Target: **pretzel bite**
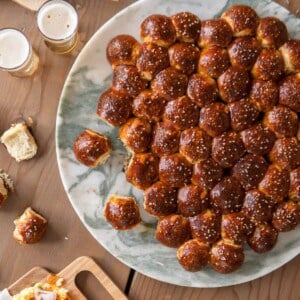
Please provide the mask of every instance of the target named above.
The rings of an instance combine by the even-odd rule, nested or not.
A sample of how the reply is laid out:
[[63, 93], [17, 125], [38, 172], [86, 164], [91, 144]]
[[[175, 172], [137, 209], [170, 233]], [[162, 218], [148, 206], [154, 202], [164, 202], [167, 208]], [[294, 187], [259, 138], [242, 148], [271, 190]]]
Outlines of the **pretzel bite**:
[[117, 230], [129, 230], [138, 225], [141, 221], [139, 210], [139, 208], [136, 203], [134, 198], [130, 197], [124, 197], [117, 195], [111, 195], [106, 203], [104, 210], [104, 215], [107, 221]]
[[256, 189], [249, 191], [246, 194], [241, 212], [253, 223], [256, 225], [264, 223], [270, 221], [272, 218], [272, 214], [275, 203], [273, 200], [262, 193]]
[[300, 93], [300, 72], [299, 74], [292, 76], [288, 76], [283, 79], [280, 83], [279, 88], [279, 104], [285, 105], [286, 106], [292, 109], [297, 112], [300, 112], [300, 101], [299, 97]]
[[177, 212], [177, 189], [172, 187], [168, 186], [161, 182], [156, 182], [144, 192], [144, 207], [147, 212], [152, 215], [160, 217], [169, 215]]
[[300, 168], [298, 168], [290, 172], [290, 181], [289, 198], [292, 200], [300, 202]]
[[273, 81], [253, 80], [250, 92], [250, 101], [255, 105], [257, 109], [261, 111], [266, 112], [270, 110], [277, 104], [278, 100], [278, 95], [279, 93], [277, 84]]
[[210, 194], [211, 204], [214, 209], [218, 212], [224, 214], [236, 212], [240, 211], [241, 207], [242, 207], [245, 193], [241, 185], [238, 180], [233, 177], [225, 177], [211, 190]]
[[176, 38], [176, 32], [174, 27], [170, 18], [164, 15], [154, 14], [147, 17], [142, 23], [140, 29], [140, 35], [144, 43], [154, 43], [160, 46], [164, 47], [168, 47], [175, 42]]
[[149, 187], [158, 180], [158, 165], [159, 161], [157, 157], [156, 157], [151, 153], [141, 153], [139, 154], [135, 154], [131, 159], [126, 169], [125, 174], [127, 181], [137, 188], [144, 190]]
[[260, 45], [256, 39], [251, 37], [241, 37], [236, 39], [229, 45], [228, 51], [231, 63], [233, 66], [248, 70], [251, 70], [261, 50]]
[[259, 155], [263, 155], [269, 153], [271, 150], [274, 144], [276, 137], [274, 133], [267, 128], [263, 127], [260, 123], [252, 127], [241, 132], [241, 136], [245, 147], [247, 151], [247, 152]]
[[252, 69], [252, 75], [255, 79], [266, 80], [264, 81], [272, 80], [276, 81], [280, 79], [284, 74], [284, 62], [280, 52], [278, 50], [272, 49], [263, 49], [257, 59]]
[[178, 192], [178, 207], [180, 214], [186, 217], [191, 217], [196, 215], [200, 213], [206, 209], [209, 205], [209, 196], [206, 190], [206, 189], [201, 186], [200, 186], [191, 185], [180, 188]]
[[185, 130], [181, 133], [179, 150], [182, 155], [191, 163], [196, 163], [207, 159], [211, 153], [212, 139], [209, 135], [199, 128], [190, 128]]
[[125, 146], [130, 152], [135, 153], [142, 153], [148, 150], [150, 144], [152, 131], [150, 123], [147, 120], [138, 118], [132, 118], [119, 128], [119, 137]]
[[275, 143], [273, 148], [269, 155], [270, 160], [275, 164], [276, 164], [280, 167], [288, 170], [292, 170], [300, 166], [300, 144], [296, 138], [292, 137], [293, 138], [286, 138], [278, 139]]
[[137, 56], [137, 61], [136, 66], [138, 70], [143, 78], [149, 81], [153, 79], [153, 77], [161, 71], [169, 67], [170, 65], [168, 53], [168, 50], [165, 48], [152, 43], [143, 43], [141, 46]]
[[108, 158], [112, 149], [110, 140], [106, 136], [89, 129], [85, 129], [81, 134], [77, 136], [73, 146], [75, 156], [78, 161], [87, 166], [91, 167], [95, 167], [99, 165], [104, 163]]
[[220, 241], [213, 245], [211, 249], [211, 253], [210, 264], [214, 270], [220, 273], [225, 274], [233, 272], [240, 268], [244, 261], [244, 252], [242, 246], [233, 244], [224, 240], [220, 240]]
[[183, 130], [188, 128], [197, 126], [199, 121], [199, 109], [196, 104], [193, 103], [187, 96], [183, 96], [167, 103], [163, 117], [164, 121], [173, 125], [179, 130]]
[[238, 161], [235, 165], [232, 170], [233, 175], [241, 184], [246, 191], [255, 188], [258, 184], [263, 178], [267, 170], [268, 165], [264, 158], [261, 156], [253, 154], [247, 154]]
[[168, 50], [170, 62], [171, 66], [183, 73], [189, 75], [190, 75], [196, 72], [197, 68], [198, 60], [199, 60], [200, 52], [198, 48], [192, 44], [188, 43], [177, 43], [173, 45], [168, 49]]
[[209, 158], [204, 161], [202, 161], [194, 165], [193, 173], [192, 178], [192, 183], [195, 185], [203, 186], [205, 189], [210, 190], [223, 178], [223, 170], [220, 165], [210, 158]]
[[206, 266], [208, 265], [210, 256], [210, 248], [207, 244], [203, 243], [200, 242], [195, 239], [193, 239], [186, 242], [178, 248], [177, 253], [177, 255], [178, 261], [183, 268], [188, 271], [192, 272], [196, 272], [201, 270]]
[[249, 99], [242, 99], [242, 100], [229, 104], [229, 107], [231, 119], [231, 128], [236, 131], [241, 131], [250, 127], [257, 119], [259, 115], [259, 112], [256, 107], [252, 105]]
[[228, 51], [221, 47], [213, 46], [208, 48], [204, 48], [201, 52], [198, 65], [198, 72], [201, 73], [206, 73], [213, 78], [217, 79], [223, 73], [230, 67], [230, 61], [228, 53]]
[[113, 126], [118, 126], [124, 124], [129, 118], [131, 114], [132, 103], [132, 99], [129, 95], [122, 93], [110, 88], [105, 92], [101, 95], [98, 101], [97, 112], [98, 117], [103, 120], [109, 124]]
[[277, 138], [290, 137], [294, 136], [297, 134], [298, 126], [298, 118], [297, 113], [296, 113], [289, 108], [284, 106], [275, 106], [272, 110], [266, 113], [263, 120], [263, 124], [267, 127], [274, 132], [277, 137]]
[[201, 28], [200, 36], [198, 41], [198, 45], [203, 48], [205, 47], [218, 46], [223, 47], [227, 47], [230, 43], [232, 39], [232, 31], [230, 27], [227, 22], [222, 19], [210, 19], [212, 20], [208, 20], [202, 21]]
[[140, 46], [136, 39], [132, 36], [123, 34], [124, 35], [119, 35], [115, 37], [108, 43], [106, 51], [106, 55], [109, 62], [112, 66], [114, 68], [118, 65], [135, 65], [136, 63], [137, 55]]
[[229, 130], [230, 128], [230, 116], [228, 106], [220, 102], [215, 103], [209, 104], [203, 107], [200, 112], [200, 119], [199, 123], [200, 127], [201, 128], [208, 134], [213, 137], [219, 136], [220, 135], [224, 132]]
[[8, 174], [2, 170], [0, 170], [0, 209], [4, 203], [7, 199], [10, 193], [14, 192], [14, 184], [12, 180]]
[[221, 97], [225, 102], [230, 103], [237, 101], [247, 96], [249, 92], [251, 86], [251, 82], [250, 77], [247, 71], [236, 67], [230, 67], [218, 78], [218, 82], [219, 92]]
[[159, 177], [162, 182], [170, 186], [177, 187], [181, 187], [186, 185], [190, 183], [192, 174], [192, 166], [182, 155], [178, 154], [173, 154], [171, 155], [164, 156], [160, 158], [159, 167]]
[[202, 107], [206, 105], [216, 101], [218, 95], [218, 91], [216, 83], [214, 79], [204, 73], [200, 74], [193, 74], [189, 79], [188, 87], [187, 90], [187, 94], [190, 99], [200, 107]]
[[138, 95], [139, 93], [147, 88], [147, 81], [141, 78], [140, 74], [138, 70], [135, 66], [121, 65], [115, 67], [114, 71], [112, 84], [114, 89], [120, 92], [129, 94], [130, 96], [134, 97]]
[[157, 93], [164, 98], [169, 101], [185, 95], [188, 83], [188, 79], [187, 76], [181, 73], [174, 68], [170, 67], [166, 69], [157, 74], [151, 84], [153, 91]]
[[169, 155], [178, 152], [179, 148], [180, 131], [177, 130], [173, 125], [164, 123], [157, 123], [154, 128], [151, 149], [154, 154], [160, 157], [164, 155]]
[[296, 227], [300, 222], [300, 205], [297, 203], [292, 201], [289, 201], [285, 202], [279, 203], [273, 215], [272, 223], [275, 228], [276, 229], [280, 232], [285, 232], [290, 231], [296, 228]]
[[291, 39], [281, 46], [280, 50], [284, 60], [285, 64], [285, 68], [288, 73], [295, 73], [300, 72], [300, 40], [295, 40]]
[[259, 184], [258, 189], [267, 196], [271, 198], [274, 202], [279, 202], [283, 201], [284, 198], [288, 196], [290, 182], [289, 175], [288, 171], [284, 169], [279, 169], [278, 166], [273, 164], [274, 165], [270, 165], [263, 179]]
[[263, 48], [278, 48], [285, 43], [288, 39], [289, 38], [287, 29], [285, 24], [280, 20], [275, 17], [267, 17], [260, 19], [260, 21], [257, 29], [257, 33], [256, 37], [261, 44]]
[[203, 243], [213, 243], [217, 241], [220, 237], [220, 233], [221, 219], [220, 215], [216, 214], [213, 210], [208, 209], [195, 216], [189, 218], [192, 235], [192, 237]]
[[132, 107], [133, 114], [137, 117], [147, 119], [152, 123], [158, 122], [161, 118], [165, 108], [166, 104], [167, 103], [165, 99], [154, 93], [150, 90], [145, 90], [142, 92], [134, 99]]
[[267, 223], [265, 223], [257, 226], [253, 234], [248, 240], [248, 244], [252, 249], [253, 250], [258, 253], [264, 253], [269, 251], [272, 250], [275, 245], [277, 241], [278, 233], [276, 229], [271, 225]]
[[164, 245], [168, 247], [178, 248], [180, 246], [190, 239], [191, 236], [189, 223], [188, 219], [185, 218], [179, 215], [174, 214], [165, 217], [159, 220], [156, 230], [155, 234], [155, 238]]
[[212, 150], [212, 156], [215, 161], [219, 163], [221, 167], [225, 168], [232, 167], [243, 155], [245, 151], [244, 145], [240, 135], [234, 132], [227, 132], [213, 139]]
[[196, 15], [189, 12], [180, 12], [170, 17], [175, 28], [177, 40], [181, 42], [192, 43], [196, 43], [198, 40], [200, 33], [201, 27], [201, 23], [200, 19]]
[[221, 229], [221, 233], [222, 239], [238, 245], [240, 245], [247, 241], [247, 237], [251, 235], [254, 229], [253, 225], [248, 218], [246, 218], [244, 214], [239, 212], [235, 213], [234, 213], [223, 215], [222, 218]]

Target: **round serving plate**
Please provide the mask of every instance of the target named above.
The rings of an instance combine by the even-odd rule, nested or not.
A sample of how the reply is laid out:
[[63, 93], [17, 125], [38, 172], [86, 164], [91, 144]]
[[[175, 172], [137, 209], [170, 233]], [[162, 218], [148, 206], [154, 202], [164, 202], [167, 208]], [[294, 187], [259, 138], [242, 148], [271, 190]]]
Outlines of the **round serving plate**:
[[[245, 252], [245, 262], [239, 270], [231, 274], [221, 275], [209, 268], [197, 273], [186, 272], [177, 262], [176, 250], [165, 247], [154, 239], [155, 219], [151, 218], [143, 210], [143, 194], [126, 182], [122, 167], [122, 163], [127, 154], [118, 137], [117, 128], [113, 128], [98, 119], [96, 115], [96, 108], [99, 95], [105, 91], [111, 84], [112, 70], [106, 59], [106, 46], [110, 39], [121, 33], [130, 34], [139, 39], [139, 25], [149, 14], [158, 13], [169, 15], [182, 11], [189, 11], [195, 13], [202, 19], [219, 17], [224, 10], [233, 5], [238, 3], [252, 6], [260, 16], [272, 15], [278, 17], [285, 22], [292, 37], [300, 37], [300, 20], [291, 14], [287, 10], [275, 3], [268, 0], [253, 1], [249, 0], [230, 1], [222, 0], [215, 1], [199, 0], [140, 0], [123, 10], [111, 19], [96, 32], [80, 53], [67, 78], [63, 90], [57, 115], [56, 132], [56, 144], [58, 164], [64, 187], [73, 206], [82, 222], [97, 241], [119, 260], [143, 274], [159, 280], [178, 285], [193, 287], [220, 287], [243, 283], [265, 275], [278, 268], [300, 253], [300, 232], [299, 227], [292, 232], [280, 234], [276, 247], [268, 253], [258, 255], [246, 247]], [[108, 136], [113, 144], [113, 151], [107, 163], [96, 168], [87, 168], [76, 161], [73, 152], [73, 143], [77, 135], [86, 128], [91, 128]], [[116, 231], [105, 220], [103, 216], [103, 209], [108, 195], [113, 193], [134, 196], [139, 203], [143, 221], [141, 225], [130, 231]]]

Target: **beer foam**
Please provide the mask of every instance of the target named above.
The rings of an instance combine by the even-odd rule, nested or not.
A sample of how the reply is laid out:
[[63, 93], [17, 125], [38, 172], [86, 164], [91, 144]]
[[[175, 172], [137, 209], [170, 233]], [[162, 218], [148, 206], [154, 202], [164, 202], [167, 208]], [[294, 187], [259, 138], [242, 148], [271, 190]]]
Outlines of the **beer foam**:
[[30, 51], [30, 46], [28, 41], [26, 37], [22, 33], [17, 30], [8, 28], [9, 29], [4, 29], [0, 30], [0, 67], [10, 69], [16, 68], [20, 66], [25, 62], [29, 55]]
[[65, 39], [69, 37], [76, 31], [78, 22], [78, 18], [77, 13], [73, 6], [65, 1], [59, 0], [53, 0], [55, 1], [48, 2], [43, 6], [39, 10], [37, 18], [37, 23], [40, 30], [44, 36], [50, 39], [57, 40]]

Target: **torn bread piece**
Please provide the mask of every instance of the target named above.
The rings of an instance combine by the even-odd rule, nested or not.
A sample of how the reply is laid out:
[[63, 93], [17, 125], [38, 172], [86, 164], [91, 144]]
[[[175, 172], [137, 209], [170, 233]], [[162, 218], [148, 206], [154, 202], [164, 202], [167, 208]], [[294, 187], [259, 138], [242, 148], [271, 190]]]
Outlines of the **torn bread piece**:
[[7, 174], [2, 170], [0, 170], [0, 208], [8, 197], [9, 193], [14, 191], [13, 182], [10, 178], [8, 174]]
[[37, 145], [25, 122], [14, 124], [6, 131], [5, 131], [1, 137], [1, 141], [6, 147], [9, 154], [18, 162], [25, 160], [29, 160], [35, 156], [37, 152]]

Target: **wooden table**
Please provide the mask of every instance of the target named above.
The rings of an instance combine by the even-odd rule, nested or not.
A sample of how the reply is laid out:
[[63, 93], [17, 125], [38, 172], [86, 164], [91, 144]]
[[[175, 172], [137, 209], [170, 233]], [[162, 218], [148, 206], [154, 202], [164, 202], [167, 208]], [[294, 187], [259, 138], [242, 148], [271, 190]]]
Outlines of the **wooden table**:
[[[35, 159], [19, 164], [9, 157], [4, 147], [0, 147], [0, 167], [8, 172], [15, 182], [16, 191], [0, 210], [0, 290], [13, 282], [28, 270], [37, 265], [43, 266], [57, 272], [77, 257], [83, 255], [92, 256], [121, 288], [129, 295], [130, 299], [245, 299], [300, 299], [300, 256], [271, 274], [255, 281], [232, 287], [216, 289], [205, 289], [185, 288], [163, 283], [146, 277], [131, 270], [109, 254], [94, 240], [80, 222], [69, 202], [61, 184], [56, 161], [54, 137], [56, 111], [62, 87], [69, 70], [79, 51], [95, 31], [105, 22], [120, 10], [133, 2], [132, 0], [113, 1], [109, 0], [80, 0], [72, 1], [80, 15], [80, 45], [72, 54], [65, 56], [56, 55], [47, 49], [42, 40], [35, 24], [35, 14], [8, 0], [0, 0], [0, 27], [14, 27], [24, 30], [40, 57], [42, 66], [35, 77], [26, 79], [15, 78], [0, 71], [0, 133], [9, 127], [12, 121], [20, 117], [26, 118], [32, 117], [34, 121], [33, 131], [39, 145], [39, 154]], [[40, 244], [25, 246], [18, 245], [12, 238], [13, 220], [20, 215], [27, 206], [31, 206], [48, 218], [50, 227], [45, 238]], [[110, 299], [101, 287], [97, 286], [92, 277], [87, 274], [82, 274], [78, 281], [79, 286], [85, 291], [89, 299]], [[294, 12], [299, 14], [300, 0], [279, 1]]]

